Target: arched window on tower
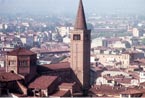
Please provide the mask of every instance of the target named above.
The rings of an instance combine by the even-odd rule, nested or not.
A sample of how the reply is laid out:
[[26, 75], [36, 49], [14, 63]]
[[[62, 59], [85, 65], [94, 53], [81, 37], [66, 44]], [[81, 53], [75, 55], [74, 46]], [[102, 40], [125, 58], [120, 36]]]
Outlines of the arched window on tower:
[[73, 36], [73, 40], [80, 40], [81, 39], [80, 34], [74, 34]]
[[28, 65], [28, 61], [26, 60], [23, 60], [19, 61], [19, 66], [23, 67], [27, 67]]

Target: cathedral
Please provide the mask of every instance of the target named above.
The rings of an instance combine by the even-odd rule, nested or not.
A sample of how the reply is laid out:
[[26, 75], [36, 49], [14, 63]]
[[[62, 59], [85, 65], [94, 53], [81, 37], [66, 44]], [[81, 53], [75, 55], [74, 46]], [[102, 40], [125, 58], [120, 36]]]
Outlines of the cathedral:
[[88, 96], [89, 94], [89, 90], [91, 86], [90, 83], [90, 44], [91, 40], [90, 36], [91, 30], [88, 30], [87, 27], [84, 10], [83, 4], [82, 0], [80, 0], [78, 10], [74, 27], [74, 28], [75, 29], [70, 32], [71, 36], [71, 46], [70, 50], [71, 54], [70, 62], [65, 62], [54, 64], [37, 65], [36, 62], [37, 61], [36, 54], [28, 50], [21, 48], [16, 49], [8, 53], [7, 52], [6, 61], [6, 68], [5, 72], [1, 73], [0, 74], [0, 96], [9, 95], [13, 97], [30, 97], [28, 96], [34, 97], [32, 96], [39, 97], [60, 97], [81, 96]]

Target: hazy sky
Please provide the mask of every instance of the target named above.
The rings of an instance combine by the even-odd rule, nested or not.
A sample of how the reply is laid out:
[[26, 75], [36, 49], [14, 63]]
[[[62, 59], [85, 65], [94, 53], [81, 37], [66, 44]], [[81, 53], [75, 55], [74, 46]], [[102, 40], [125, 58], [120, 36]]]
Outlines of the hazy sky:
[[[21, 12], [25, 12], [33, 13], [31, 12], [38, 13], [68, 13], [68, 14], [72, 13], [72, 14], [76, 13], [76, 12], [78, 5], [79, 0], [0, 0], [0, 12], [14, 12], [12, 13]], [[87, 13], [93, 13], [91, 12], [100, 13], [121, 13], [132, 13], [136, 14], [140, 13], [141, 14], [145, 14], [145, 0], [83, 0], [85, 9], [86, 14]]]

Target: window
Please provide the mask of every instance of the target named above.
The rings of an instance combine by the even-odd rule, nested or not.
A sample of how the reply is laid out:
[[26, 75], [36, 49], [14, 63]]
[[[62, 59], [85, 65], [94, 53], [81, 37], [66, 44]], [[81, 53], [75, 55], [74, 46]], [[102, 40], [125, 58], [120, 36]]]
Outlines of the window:
[[108, 83], [112, 83], [112, 81], [110, 80], [108, 80]]
[[10, 60], [9, 63], [9, 65], [13, 65], [12, 66], [16, 64], [16, 61], [14, 60]]
[[28, 62], [25, 60], [21, 61], [19, 61], [19, 66], [25, 66], [23, 67], [28, 66]]
[[78, 34], [74, 34], [73, 36], [73, 40], [80, 40], [80, 35]]
[[129, 96], [126, 94], [122, 94], [122, 98], [127, 98]]

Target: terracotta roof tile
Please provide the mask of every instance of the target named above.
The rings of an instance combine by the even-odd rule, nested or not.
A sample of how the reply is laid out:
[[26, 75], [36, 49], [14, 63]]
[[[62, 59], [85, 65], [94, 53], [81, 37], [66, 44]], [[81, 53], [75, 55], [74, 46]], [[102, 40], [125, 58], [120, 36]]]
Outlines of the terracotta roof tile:
[[140, 59], [136, 61], [140, 62], [139, 63], [145, 64], [145, 59]]
[[66, 94], [71, 92], [68, 90], [60, 90], [50, 96], [55, 97], [66, 97]]
[[0, 67], [0, 73], [6, 72], [6, 68], [4, 67]]
[[63, 83], [59, 86], [72, 86], [76, 83], [75, 82], [73, 83]]
[[66, 69], [70, 68], [70, 63], [68, 62], [59, 62], [61, 63], [53, 64], [49, 64], [41, 65], [49, 69], [53, 70], [62, 69]]
[[113, 69], [109, 69], [109, 71], [115, 71], [119, 72], [123, 71], [118, 68], [111, 68]]
[[56, 76], [41, 76], [37, 78], [33, 81], [33, 82], [29, 84], [29, 88], [33, 88], [44, 89], [48, 88], [58, 77]]
[[121, 79], [115, 79], [115, 81], [119, 82], [117, 83], [121, 83], [130, 84], [132, 79], [133, 78], [121, 78], [123, 79], [119, 78]]
[[5, 73], [0, 73], [0, 81], [3, 82], [7, 82], [11, 81], [22, 80], [23, 78], [18, 75], [14, 73], [8, 72], [3, 72]]
[[23, 48], [17, 48], [19, 49], [15, 49], [12, 51], [7, 53], [7, 55], [11, 55], [15, 56], [22, 55], [34, 55], [35, 53], [29, 50], [27, 50]]
[[140, 86], [145, 86], [145, 82], [141, 82], [143, 83], [140, 83]]
[[123, 94], [136, 94], [141, 93], [143, 92], [137, 89], [130, 89], [126, 90], [120, 93]]
[[120, 93], [121, 92], [125, 90], [125, 88], [123, 87], [115, 87], [107, 85], [96, 85], [96, 86], [90, 89], [90, 91], [91, 91], [96, 94], [101, 94], [105, 95], [103, 94], [110, 95], [119, 95]]

